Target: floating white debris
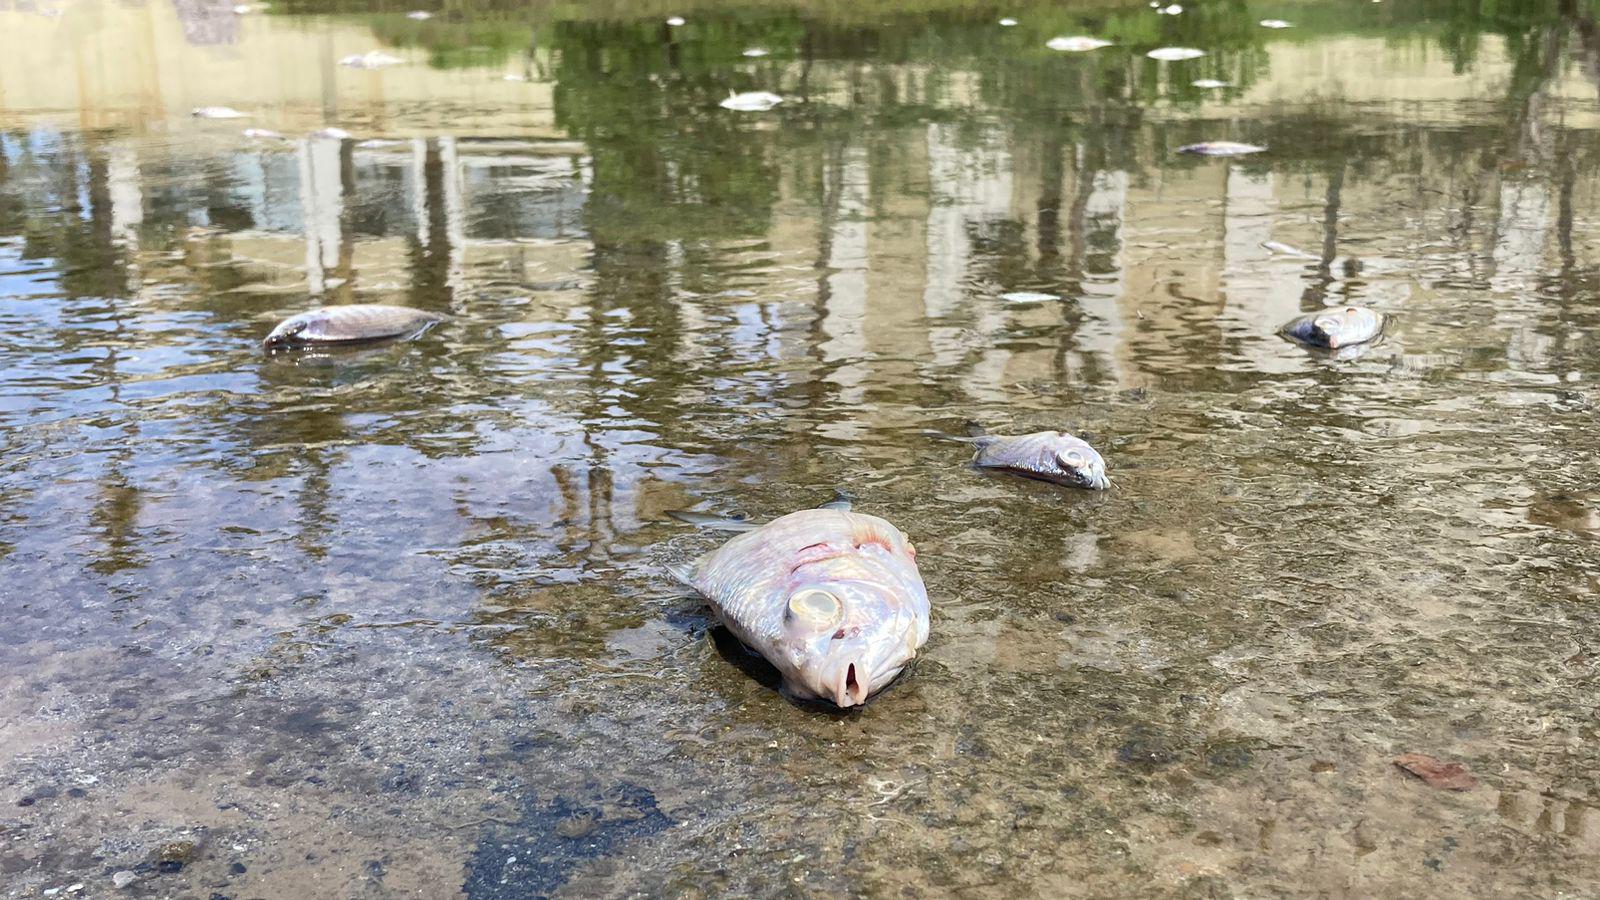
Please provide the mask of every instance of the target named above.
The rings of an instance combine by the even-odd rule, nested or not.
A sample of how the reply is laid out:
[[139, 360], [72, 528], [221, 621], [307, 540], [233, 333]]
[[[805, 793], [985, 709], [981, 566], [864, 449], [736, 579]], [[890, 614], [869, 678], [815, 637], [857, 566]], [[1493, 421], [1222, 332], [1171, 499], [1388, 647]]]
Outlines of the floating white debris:
[[1112, 42], [1088, 36], [1059, 36], [1046, 41], [1046, 46], [1052, 50], [1064, 52], [1085, 52], [1113, 45]]
[[336, 127], [326, 127], [312, 132], [311, 136], [315, 138], [325, 138], [339, 140], [345, 140], [351, 138], [351, 134], [347, 131]]
[[245, 118], [249, 115], [232, 108], [223, 106], [208, 106], [193, 109], [190, 114], [196, 118], [217, 119], [232, 119]]
[[739, 111], [764, 111], [769, 110], [783, 102], [783, 97], [772, 93], [763, 91], [756, 91], [733, 94], [719, 103], [722, 108]]
[[686, 21], [683, 17], [677, 16], [673, 16], [665, 19], [665, 24], [672, 27], [677, 27], [685, 25]]
[[420, 10], [408, 12], [406, 18], [417, 21], [425, 21], [434, 17], [431, 12]]
[[1278, 241], [1265, 241], [1260, 246], [1274, 253], [1298, 258], [1311, 259], [1317, 258], [1314, 254], [1308, 253], [1292, 246]]
[[1217, 89], [1230, 87], [1231, 83], [1224, 81], [1213, 79], [1198, 79], [1191, 82], [1192, 86], [1204, 89]]
[[998, 24], [1003, 27], [1014, 27], [1018, 25], [1018, 21], [1014, 18], [1006, 17], [998, 20]]
[[1244, 155], [1262, 152], [1269, 148], [1263, 146], [1227, 141], [1213, 141], [1187, 145], [1179, 148], [1177, 152], [1208, 156], [1233, 156]]
[[756, 58], [768, 56], [771, 52], [764, 48], [751, 48], [744, 51], [742, 55], [749, 58]]
[[1260, 26], [1271, 29], [1283, 29], [1292, 27], [1291, 23], [1284, 20], [1276, 19], [1266, 19], [1259, 22]]
[[250, 139], [269, 140], [282, 140], [283, 136], [281, 133], [267, 129], [250, 128], [243, 130], [242, 135], [246, 138]]
[[1164, 61], [1180, 61], [1194, 59], [1206, 55], [1204, 51], [1195, 48], [1175, 47], [1162, 47], [1150, 51], [1145, 55], [1152, 59]]
[[374, 50], [364, 54], [353, 55], [342, 58], [339, 62], [340, 65], [353, 68], [366, 69], [374, 69], [403, 64], [405, 60], [378, 50]]
[[1022, 291], [1001, 294], [1001, 299], [1016, 303], [1035, 303], [1059, 300], [1058, 295], [1036, 292]]

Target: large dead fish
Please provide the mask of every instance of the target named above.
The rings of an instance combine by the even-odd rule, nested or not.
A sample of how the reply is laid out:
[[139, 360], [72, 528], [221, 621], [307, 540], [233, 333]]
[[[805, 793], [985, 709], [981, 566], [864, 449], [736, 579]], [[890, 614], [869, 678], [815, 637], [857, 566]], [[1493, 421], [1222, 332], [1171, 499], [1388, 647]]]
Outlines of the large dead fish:
[[[842, 708], [862, 705], [871, 695], [894, 680], [926, 641], [929, 630], [929, 600], [915, 562], [916, 552], [907, 535], [882, 518], [849, 511], [847, 504], [831, 504], [826, 508], [796, 511], [760, 526], [734, 521], [721, 526], [746, 532], [686, 566], [673, 568], [673, 575], [705, 596], [720, 622], [747, 647], [765, 658], [782, 674], [785, 692], [801, 698], [826, 700]], [[708, 524], [704, 516], [675, 515], [694, 524]]]
[[356, 343], [417, 335], [442, 319], [438, 315], [411, 308], [372, 304], [355, 304], [320, 308], [293, 316], [276, 326], [263, 342], [269, 350], [319, 345]]
[[1385, 319], [1381, 313], [1366, 307], [1349, 306], [1330, 308], [1297, 317], [1286, 324], [1279, 330], [1283, 336], [1312, 347], [1334, 350], [1372, 341], [1381, 334]]

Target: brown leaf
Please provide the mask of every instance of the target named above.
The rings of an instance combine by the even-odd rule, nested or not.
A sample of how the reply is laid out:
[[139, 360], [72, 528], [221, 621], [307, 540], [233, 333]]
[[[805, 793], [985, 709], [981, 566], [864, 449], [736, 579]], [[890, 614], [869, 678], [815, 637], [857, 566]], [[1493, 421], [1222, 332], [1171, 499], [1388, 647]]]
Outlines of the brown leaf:
[[1434, 757], [1422, 754], [1408, 753], [1395, 759], [1394, 764], [1435, 788], [1457, 791], [1468, 791], [1477, 785], [1477, 779], [1471, 775], [1463, 764], [1454, 762], [1444, 762]]

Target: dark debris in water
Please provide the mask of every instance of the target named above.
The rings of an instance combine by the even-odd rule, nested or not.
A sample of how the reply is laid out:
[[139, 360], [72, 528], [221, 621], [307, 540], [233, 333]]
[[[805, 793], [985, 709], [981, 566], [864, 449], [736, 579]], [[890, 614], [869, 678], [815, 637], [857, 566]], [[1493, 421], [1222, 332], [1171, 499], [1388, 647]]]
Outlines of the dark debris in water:
[[531, 801], [516, 825], [491, 828], [483, 835], [471, 857], [463, 890], [471, 900], [520, 900], [549, 896], [565, 884], [583, 863], [612, 855], [629, 843], [649, 837], [669, 827], [673, 823], [658, 807], [654, 793], [638, 785], [624, 784], [581, 801], [560, 796], [544, 802]]

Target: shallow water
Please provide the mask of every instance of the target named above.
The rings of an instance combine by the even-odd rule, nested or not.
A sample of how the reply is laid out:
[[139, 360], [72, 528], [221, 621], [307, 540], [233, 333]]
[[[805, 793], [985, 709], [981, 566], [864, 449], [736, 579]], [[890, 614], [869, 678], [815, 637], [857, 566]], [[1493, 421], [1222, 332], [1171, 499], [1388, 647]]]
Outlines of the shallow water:
[[[1592, 896], [1600, 892], [1596, 678], [1600, 638], [1600, 342], [1600, 35], [1591, 9], [1403, 2], [1108, 7], [837, 6], [453, 5], [426, 22], [347, 3], [300, 3], [236, 16], [228, 4], [10, 1], [0, 8], [0, 851], [3, 896], [271, 897], [784, 896]], [[828, 499], [835, 487], [911, 532], [934, 604], [932, 637], [914, 670], [862, 711], [836, 716], [786, 701], [664, 572], [718, 541], [665, 519], [677, 507], [769, 517]], [[1103, 495], [971, 471], [966, 448], [927, 436], [974, 422], [1000, 432], [1064, 427], [1099, 447], [1117, 484]], [[275, 321], [322, 302], [405, 303], [452, 317], [417, 341], [351, 352], [264, 356], [259, 343]], [[1292, 316], [1332, 303], [1368, 303], [1393, 316], [1382, 342], [1341, 358], [1311, 354], [1274, 334]], [[1435, 790], [1390, 765], [1408, 751], [1465, 762], [1481, 783], [1463, 794]], [[1230, 161], [1174, 154], [1207, 139], [1267, 144], [1269, 152]], [[790, 98], [772, 112], [728, 112], [718, 100], [751, 89]], [[1045, 50], [1047, 38], [1079, 33], [1118, 42], [1084, 55]], [[408, 61], [379, 71], [336, 65], [375, 48]], [[1142, 54], [1163, 45], [1207, 48], [1205, 58], [1161, 64]], [[248, 111], [249, 120], [193, 120], [191, 106]], [[243, 126], [284, 131], [287, 141], [246, 141]]]

